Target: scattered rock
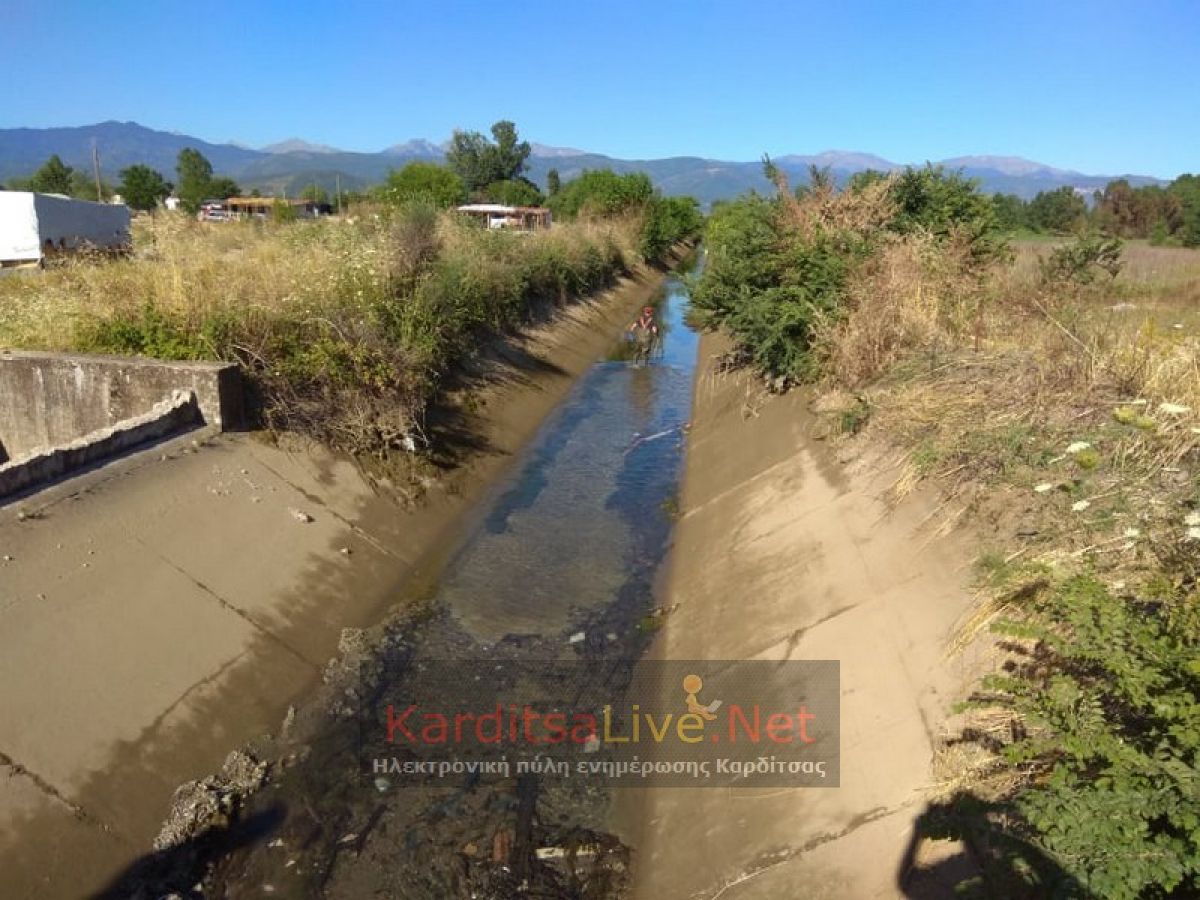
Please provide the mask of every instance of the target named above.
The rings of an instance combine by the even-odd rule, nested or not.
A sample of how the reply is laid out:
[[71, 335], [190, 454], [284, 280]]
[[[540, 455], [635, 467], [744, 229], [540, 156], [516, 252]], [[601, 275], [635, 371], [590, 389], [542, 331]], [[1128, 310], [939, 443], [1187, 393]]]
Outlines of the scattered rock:
[[305, 512], [295, 508], [289, 508], [289, 512], [293, 518], [302, 523], [311, 523], [314, 518]]
[[339, 552], [343, 555], [348, 556], [352, 555], [352, 551], [350, 547], [344, 546], [339, 548]]
[[267, 766], [242, 751], [233, 751], [226, 759], [219, 773], [201, 780], [186, 782], [175, 791], [170, 812], [153, 844], [154, 849], [160, 851], [181, 845], [212, 827], [220, 827], [228, 824], [239, 809], [244, 798], [258, 789], [265, 778]]
[[362, 629], [356, 628], [343, 628], [340, 634], [338, 644], [338, 650], [340, 654], [347, 655], [363, 653], [369, 650], [369, 644]]

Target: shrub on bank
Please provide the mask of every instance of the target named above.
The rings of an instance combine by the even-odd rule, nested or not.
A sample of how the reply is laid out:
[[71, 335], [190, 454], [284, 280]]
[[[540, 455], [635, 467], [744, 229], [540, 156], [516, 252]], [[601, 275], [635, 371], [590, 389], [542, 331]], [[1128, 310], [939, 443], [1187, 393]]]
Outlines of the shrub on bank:
[[663, 197], [655, 191], [649, 177], [642, 173], [618, 174], [610, 170], [586, 171], [561, 187], [548, 201], [551, 209], [557, 219], [565, 221], [610, 219], [616, 217], [636, 218], [639, 222], [639, 250], [646, 261], [658, 259], [677, 242], [695, 237], [700, 233], [704, 221], [697, 203], [692, 197]]
[[305, 433], [346, 451], [382, 453], [420, 440], [424, 410], [443, 375], [491, 333], [524, 323], [539, 307], [610, 285], [638, 256], [638, 223], [622, 220], [563, 226], [537, 235], [482, 232], [427, 204], [362, 210], [353, 219], [277, 226], [270, 223], [198, 223], [174, 217], [139, 219], [133, 257], [109, 263], [76, 261], [51, 270], [15, 275], [0, 281], [0, 346], [134, 354], [165, 358], [231, 360], [242, 364], [257, 398], [263, 425]]

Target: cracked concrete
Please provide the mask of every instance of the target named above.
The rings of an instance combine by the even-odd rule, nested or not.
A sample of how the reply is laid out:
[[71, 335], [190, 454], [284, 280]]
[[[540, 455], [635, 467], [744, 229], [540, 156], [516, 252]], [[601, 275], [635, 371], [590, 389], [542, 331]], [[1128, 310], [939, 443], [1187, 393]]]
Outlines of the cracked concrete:
[[[922, 524], [929, 506], [917, 497], [890, 511], [879, 498], [889, 481], [888, 472], [864, 466], [846, 471], [810, 433], [814, 423], [799, 392], [769, 400], [745, 418], [747, 384], [734, 377], [714, 380], [701, 371], [681, 504], [684, 511], [676, 533], [664, 606], [679, 605], [662, 629], [653, 655], [674, 659], [839, 659], [841, 664], [841, 785], [834, 789], [650, 789], [622, 804], [634, 833], [636, 897], [740, 900], [747, 898], [888, 898], [905, 896], [898, 878], [929, 783], [936, 727], [945, 717], [964, 673], [944, 659], [945, 642], [972, 599], [965, 583], [965, 547], [955, 538], [925, 542]], [[702, 359], [720, 351], [723, 339], [709, 335], [702, 346]]]

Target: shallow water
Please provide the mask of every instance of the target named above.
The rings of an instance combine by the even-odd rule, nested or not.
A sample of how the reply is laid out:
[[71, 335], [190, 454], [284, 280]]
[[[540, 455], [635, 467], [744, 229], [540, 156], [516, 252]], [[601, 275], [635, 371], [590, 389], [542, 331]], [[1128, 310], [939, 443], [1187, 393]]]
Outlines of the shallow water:
[[[401, 616], [391, 627], [307, 746], [307, 758], [280, 774], [271, 789], [253, 798], [242, 818], [270, 824], [244, 849], [226, 850], [205, 883], [206, 896], [258, 896], [268, 883], [278, 895], [312, 897], [510, 897], [517, 893], [557, 898], [622, 896], [630, 850], [612, 830], [612, 791], [595, 779], [545, 780], [527, 775], [407, 781], [380, 777], [374, 762], [399, 751], [382, 737], [385, 708], [482, 709], [527, 690], [558, 708], [579, 702], [583, 692], [619, 691], [655, 632], [653, 580], [669, 546], [690, 407], [699, 336], [684, 324], [689, 292], [682, 277], [673, 274], [653, 302], [663, 339], [648, 364], [632, 363], [633, 346], [614, 333], [612, 352], [585, 374], [482, 503], [416, 618]], [[590, 848], [587, 863], [538, 862], [531, 847]], [[547, 662], [568, 659], [567, 678]]]
[[672, 276], [654, 305], [662, 336], [661, 347], [646, 365], [629, 362], [631, 346], [618, 341], [610, 358], [587, 371], [561, 406], [539, 431], [514, 472], [483, 504], [481, 518], [468, 534], [444, 573], [437, 599], [475, 640], [490, 645], [507, 635], [552, 634], [579, 626], [635, 585], [645, 586], [665, 548], [681, 466], [683, 433], [690, 414], [691, 385], [699, 337], [683, 323], [688, 294], [683, 280]]

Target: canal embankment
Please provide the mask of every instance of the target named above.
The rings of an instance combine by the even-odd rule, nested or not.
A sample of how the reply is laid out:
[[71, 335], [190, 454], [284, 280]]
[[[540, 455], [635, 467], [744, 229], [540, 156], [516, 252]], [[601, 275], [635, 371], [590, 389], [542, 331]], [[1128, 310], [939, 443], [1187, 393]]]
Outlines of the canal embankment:
[[96, 889], [149, 850], [178, 784], [219, 769], [228, 751], [278, 729], [289, 708], [309, 695], [347, 630], [373, 625], [406, 589], [439, 568], [456, 528], [555, 407], [664, 279], [660, 269], [641, 267], [609, 292], [562, 308], [547, 324], [510, 335], [464, 369], [435, 423], [449, 452], [424, 479], [421, 502], [401, 507], [388, 487], [349, 460], [307, 443], [273, 442], [251, 434], [176, 441], [106, 466], [0, 510], [0, 875], [4, 896], [77, 897]]
[[624, 833], [634, 847], [634, 897], [737, 899], [741, 898], [942, 896], [934, 867], [957, 865], [955, 845], [916, 844], [912, 831], [932, 779], [935, 746], [972, 656], [947, 659], [946, 644], [971, 604], [970, 544], [954, 533], [939, 536], [936, 498], [918, 493], [895, 505], [886, 499], [901, 470], [886, 453], [871, 453], [846, 466], [826, 444], [806, 391], [771, 396], [754, 374], [722, 365], [730, 345], [722, 335], [708, 334], [702, 342], [681, 498], [662, 602], [671, 609], [650, 652], [655, 658], [689, 660], [839, 660], [841, 683], [841, 785], [827, 788], [654, 788], [626, 797]]

